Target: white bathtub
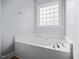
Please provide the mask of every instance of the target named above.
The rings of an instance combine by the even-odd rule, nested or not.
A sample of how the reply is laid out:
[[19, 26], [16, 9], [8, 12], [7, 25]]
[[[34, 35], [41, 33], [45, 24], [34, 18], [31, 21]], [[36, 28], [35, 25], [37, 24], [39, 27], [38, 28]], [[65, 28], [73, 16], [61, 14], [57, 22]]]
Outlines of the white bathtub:
[[[24, 59], [70, 59], [70, 54], [71, 56], [70, 52], [70, 48], [69, 44], [66, 43], [64, 39], [64, 37], [60, 36], [56, 36], [45, 34], [31, 34], [27, 35], [19, 35], [15, 36], [15, 50], [16, 54]], [[59, 44], [60, 48], [57, 47], [57, 44]], [[63, 48], [61, 44], [64, 44], [64, 46]]]

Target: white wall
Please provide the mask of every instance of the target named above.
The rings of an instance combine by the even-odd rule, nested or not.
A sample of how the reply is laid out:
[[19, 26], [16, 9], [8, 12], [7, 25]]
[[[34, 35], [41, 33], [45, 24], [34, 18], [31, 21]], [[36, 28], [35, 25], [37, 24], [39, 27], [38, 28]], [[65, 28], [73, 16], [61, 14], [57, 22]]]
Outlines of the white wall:
[[1, 55], [1, 0], [0, 1], [0, 57]]
[[[78, 49], [77, 53], [78, 51], [78, 59], [79, 59], [79, 0], [77, 0], [77, 6], [78, 10], [77, 8], [78, 14], [78, 44], [77, 45]], [[75, 59], [76, 59], [76, 58], [75, 57]]]
[[2, 55], [5, 55], [13, 51], [13, 36], [15, 36], [17, 34], [23, 34], [30, 33], [34, 33], [34, 3], [33, 2], [35, 1], [31, 0], [2, 0], [2, 7], [3, 13], [2, 11], [3, 15], [2, 13], [3, 18], [2, 21], [3, 19], [2, 24], [2, 28], [3, 26], [2, 31], [3, 29], [2, 34], [3, 32], [2, 37], [2, 46], [3, 44], [2, 49]]
[[[78, 17], [77, 16], [78, 15], [78, 12], [77, 11], [79, 11], [77, 8], [79, 7], [79, 5], [77, 5], [77, 0], [66, 0], [66, 34], [68, 38], [72, 41], [73, 44], [73, 54], [74, 56], [73, 57], [74, 57], [74, 59], [79, 59], [79, 50], [78, 47], [79, 47], [79, 39], [78, 39]], [[78, 4], [79, 4], [79, 3]], [[77, 6], [78, 6], [78, 7]]]

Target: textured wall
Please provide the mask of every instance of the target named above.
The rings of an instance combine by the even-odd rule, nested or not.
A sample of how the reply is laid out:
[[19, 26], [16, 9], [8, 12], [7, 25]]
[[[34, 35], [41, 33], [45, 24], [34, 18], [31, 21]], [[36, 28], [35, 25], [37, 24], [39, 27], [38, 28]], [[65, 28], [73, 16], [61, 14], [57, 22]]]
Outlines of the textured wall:
[[20, 56], [21, 58], [26, 59], [70, 59], [70, 53], [66, 52], [57, 51], [52, 49], [40, 47], [35, 46], [31, 45], [18, 42], [16, 42], [15, 45], [16, 45], [15, 48], [16, 54]]
[[77, 0], [77, 6], [78, 10], [77, 8], [78, 16], [78, 43], [77, 45], [78, 49], [78, 59], [79, 59], [79, 0]]
[[3, 15], [2, 13], [3, 18], [2, 21], [3, 19], [2, 24], [2, 28], [3, 26], [2, 31], [3, 29], [2, 34], [3, 32], [2, 37], [2, 55], [5, 55], [9, 53], [13, 52], [13, 36], [17, 35], [15, 34], [20, 34], [33, 33], [34, 31], [34, 3], [33, 2], [35, 1], [31, 0], [2, 0], [2, 7], [3, 13], [2, 11]]
[[[66, 0], [66, 34], [68, 38], [69, 38], [72, 42], [73, 43], [73, 54], [74, 56], [73, 57], [74, 57], [74, 59], [79, 59], [78, 57], [79, 56], [79, 49], [78, 48], [79, 46], [78, 45], [79, 45], [78, 43], [79, 43], [79, 39], [78, 39], [78, 17], [77, 16], [78, 16], [78, 9], [77, 9], [78, 7], [77, 6], [79, 6], [79, 5], [77, 5], [77, 0]], [[79, 3], [78, 4], [79, 4]]]
[[1, 54], [1, 0], [0, 1], [0, 56]]

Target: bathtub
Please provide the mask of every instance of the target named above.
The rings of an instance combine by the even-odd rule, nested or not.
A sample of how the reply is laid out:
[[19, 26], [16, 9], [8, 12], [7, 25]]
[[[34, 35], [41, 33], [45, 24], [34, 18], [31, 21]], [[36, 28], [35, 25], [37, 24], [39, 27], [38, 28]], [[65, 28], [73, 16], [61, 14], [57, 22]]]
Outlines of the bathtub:
[[[56, 36], [45, 34], [29, 34], [27, 35], [16, 35], [15, 38], [15, 51], [16, 55], [17, 55], [22, 58], [25, 59], [70, 59], [71, 57], [70, 49], [70, 45], [64, 40], [64, 37], [60, 36]], [[64, 46], [62, 46], [63, 43]]]

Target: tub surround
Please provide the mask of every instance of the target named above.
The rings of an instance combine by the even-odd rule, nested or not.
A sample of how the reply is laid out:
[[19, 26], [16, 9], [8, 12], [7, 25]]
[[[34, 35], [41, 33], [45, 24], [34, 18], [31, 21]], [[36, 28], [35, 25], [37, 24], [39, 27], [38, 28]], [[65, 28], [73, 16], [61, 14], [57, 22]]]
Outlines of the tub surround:
[[61, 36], [57, 37], [59, 36], [56, 37], [50, 34], [51, 35], [45, 34], [29, 34], [25, 35], [19, 35], [15, 36], [15, 42], [17, 42], [31, 45], [44, 48], [56, 50], [64, 52], [70, 52], [70, 44], [66, 42], [64, 38]]
[[15, 42], [17, 43], [26, 44], [32, 45], [38, 47], [50, 49], [63, 52], [70, 52], [69, 46], [68, 45], [65, 47], [57, 48], [59, 47], [53, 48], [53, 45], [49, 46], [38, 45], [27, 42], [22, 41], [24, 42], [16, 40]]
[[[55, 39], [57, 39], [54, 35], [54, 38], [52, 38], [52, 35], [42, 34], [43, 35], [39, 34], [38, 35], [36, 34], [30, 34], [28, 35], [19, 35], [15, 36], [15, 51], [17, 55], [25, 59], [31, 57], [33, 58], [31, 59], [35, 58], [33, 59], [40, 59], [38, 58], [44, 59], [48, 58], [63, 59], [70, 59], [71, 53], [70, 48], [70, 44], [66, 42], [66, 41], [61, 39], [61, 42], [56, 40], [55, 42]], [[62, 56], [63, 54], [63, 58]], [[58, 36], [61, 37], [59, 39], [62, 37]], [[61, 43], [63, 44], [60, 44]], [[56, 57], [57, 56], [59, 57]]]
[[64, 52], [52, 49], [50, 49], [47, 47], [48, 48], [36, 46], [24, 43], [16, 42], [15, 43], [15, 49], [16, 55], [17, 55], [24, 59], [54, 59], [52, 58], [59, 59], [70, 59], [71, 58], [71, 54], [68, 52]]

